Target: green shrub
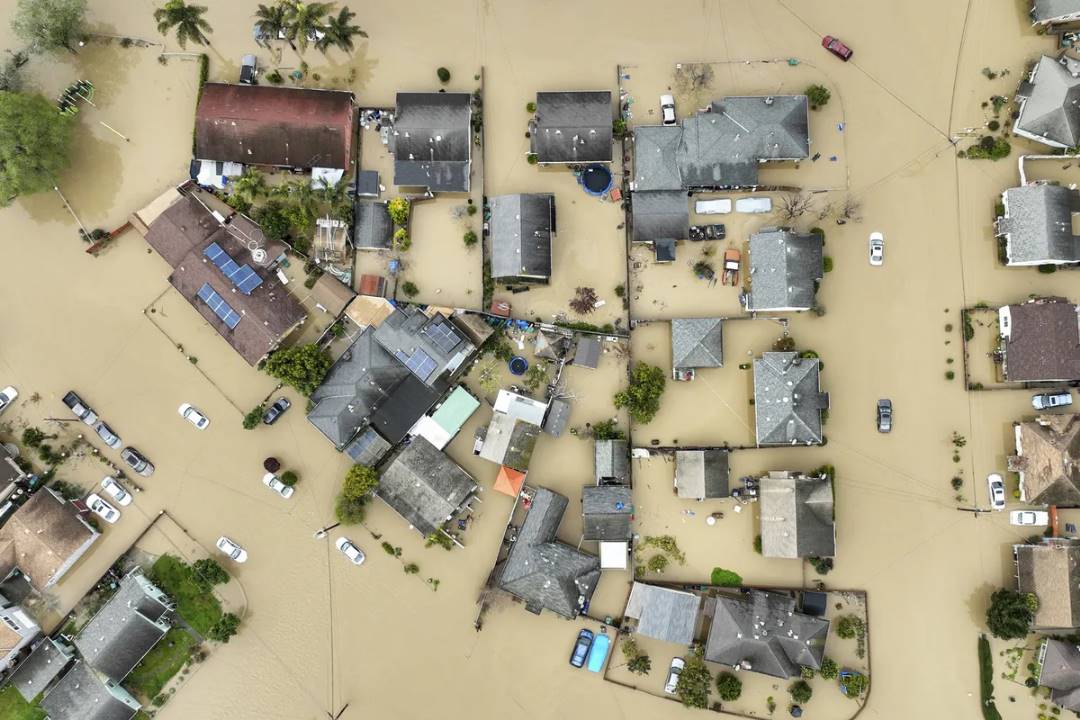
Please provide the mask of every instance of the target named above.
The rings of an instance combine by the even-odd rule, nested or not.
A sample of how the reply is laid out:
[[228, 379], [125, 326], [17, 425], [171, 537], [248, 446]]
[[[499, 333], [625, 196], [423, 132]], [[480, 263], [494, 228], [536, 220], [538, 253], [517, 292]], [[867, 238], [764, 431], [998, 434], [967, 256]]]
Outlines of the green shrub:
[[530, 113], [535, 113], [537, 109], [537, 104], [531, 101], [526, 104], [526, 111]]
[[821, 239], [822, 243], [826, 242], [825, 241], [825, 233], [823, 229], [819, 227], [814, 227], [809, 230], [809, 234], [816, 235]]
[[721, 700], [730, 702], [736, 700], [741, 696], [742, 684], [740, 680], [733, 674], [726, 672], [721, 672], [716, 679], [716, 687]]
[[716, 567], [712, 570], [711, 577], [711, 584], [723, 587], [742, 587], [743, 580], [739, 574], [723, 568]]
[[953, 380], [955, 377], [955, 372], [951, 370], [947, 370], [944, 374], [946, 380]]
[[394, 250], [401, 252], [407, 252], [411, 246], [411, 240], [406, 229], [400, 226], [393, 234], [392, 245]]
[[613, 136], [617, 139], [621, 139], [627, 136], [628, 126], [626, 120], [622, 118], [613, 120], [612, 127]]
[[865, 626], [863, 620], [855, 615], [847, 615], [840, 617], [837, 623], [837, 636], [843, 639], [851, 639], [861, 637], [865, 631]]
[[253, 429], [258, 426], [265, 411], [265, 404], [260, 404], [247, 413], [244, 417], [242, 423], [244, 429], [249, 430]]
[[609, 419], [594, 423], [591, 427], [593, 439], [600, 440], [625, 439], [625, 434], [617, 426], [617, 422], [613, 419]]
[[1048, 274], [1054, 274], [1057, 270], [1057, 266], [1054, 264], [1041, 264], [1037, 266], [1037, 268], [1039, 273]]
[[806, 703], [811, 699], [813, 692], [811, 686], [804, 680], [798, 680], [790, 685], [788, 689], [794, 703]]
[[829, 256], [824, 256], [823, 261], [823, 270], [826, 274], [833, 270], [833, 259]]
[[823, 658], [819, 671], [820, 676], [824, 679], [829, 680], [836, 678], [838, 675], [839, 668], [836, 662], [829, 658]]
[[409, 219], [410, 203], [408, 199], [401, 197], [396, 197], [387, 202], [387, 208], [388, 213], [394, 225], [401, 227], [407, 225]]
[[270, 83], [276, 85], [281, 84], [284, 79], [280, 72], [276, 69], [265, 75], [265, 79]]
[[465, 232], [463, 236], [463, 241], [466, 247], [472, 247], [476, 245], [478, 241], [478, 236], [474, 231], [470, 230]]
[[756, 553], [762, 554], [762, 536], [759, 534], [755, 536], [753, 543], [753, 548]]
[[203, 584], [206, 589], [218, 584], [226, 584], [229, 580], [229, 575], [219, 563], [212, 558], [202, 558], [193, 563], [192, 568], [195, 577], [197, 581]]
[[993, 660], [989, 641], [985, 635], [980, 635], [978, 642], [978, 651], [980, 682], [980, 694], [981, 704], [984, 720], [1001, 720], [1001, 716], [993, 700]]
[[805, 92], [809, 103], [812, 110], [816, 110], [826, 105], [831, 98], [831, 94], [829, 90], [823, 86], [815, 84], [808, 87]]
[[526, 157], [528, 164], [532, 165], [536, 165], [538, 162], [538, 154], [529, 152]]
[[406, 296], [410, 298], [415, 297], [419, 293], [419, 289], [413, 282], [409, 281], [405, 281], [402, 285], [402, 291]]
[[442, 84], [446, 84], [450, 81], [451, 77], [451, 73], [447, 68], [443, 67], [439, 67], [436, 71], [437, 76], [439, 80]]
[[213, 640], [224, 643], [228, 643], [229, 639], [237, 633], [240, 622], [240, 617], [232, 613], [225, 613], [209, 631], [209, 637]]
[[615, 287], [614, 292], [617, 297], [622, 298], [625, 296], [625, 284], [620, 284]]
[[285, 485], [291, 487], [297, 484], [299, 477], [297, 473], [291, 470], [287, 470], [280, 477], [281, 482]]

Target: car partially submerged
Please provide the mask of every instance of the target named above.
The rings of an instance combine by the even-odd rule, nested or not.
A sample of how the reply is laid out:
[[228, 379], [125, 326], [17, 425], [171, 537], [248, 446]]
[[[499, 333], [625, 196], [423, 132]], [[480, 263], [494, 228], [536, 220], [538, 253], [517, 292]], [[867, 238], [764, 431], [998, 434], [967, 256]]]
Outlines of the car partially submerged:
[[826, 35], [822, 40], [822, 46], [832, 54], [846, 62], [850, 60], [853, 55], [853, 51], [836, 37]]
[[218, 540], [216, 544], [217, 549], [234, 561], [238, 563], [244, 563], [248, 558], [248, 553], [243, 548], [226, 536], [222, 536]]
[[1042, 410], [1068, 406], [1072, 404], [1072, 399], [1071, 392], [1067, 390], [1037, 394], [1032, 397], [1032, 407], [1037, 410]]
[[1010, 512], [1010, 524], [1018, 526], [1047, 526], [1049, 523], [1049, 513], [1045, 511], [1027, 510], [1019, 510]]
[[9, 386], [0, 391], [0, 412], [6, 409], [18, 396], [18, 391], [13, 386]]
[[128, 446], [121, 453], [121, 459], [135, 472], [145, 477], [151, 476], [155, 470], [155, 466], [141, 453], [136, 448]]
[[891, 433], [893, 416], [893, 410], [891, 400], [887, 399], [880, 399], [877, 404], [877, 428], [880, 433]]
[[287, 410], [291, 407], [291, 402], [285, 397], [280, 397], [266, 410], [263, 416], [263, 423], [269, 425], [274, 424], [280, 417]]
[[106, 476], [101, 482], [101, 486], [105, 492], [116, 502], [123, 507], [131, 504], [133, 499], [130, 493], [114, 478], [110, 476]]
[[97, 434], [105, 443], [109, 447], [113, 449], [120, 449], [123, 444], [119, 436], [103, 421], [99, 421], [94, 425], [94, 429]]
[[209, 419], [197, 409], [188, 403], [184, 403], [177, 408], [180, 416], [187, 420], [199, 430], [205, 429], [209, 424]]
[[679, 677], [685, 667], [685, 662], [683, 658], [679, 657], [675, 657], [671, 661], [668, 678], [664, 688], [664, 692], [669, 695], [675, 695]]
[[673, 96], [669, 94], [660, 95], [660, 103], [663, 126], [674, 126], [677, 122], [675, 110], [675, 104]]
[[358, 547], [350, 540], [342, 536], [337, 539], [336, 546], [353, 564], [358, 566], [363, 564], [366, 558], [362, 550]]
[[108, 523], [113, 524], [120, 518], [120, 512], [94, 492], [87, 497], [85, 502], [87, 506], [93, 512]]
[[266, 473], [263, 477], [262, 483], [278, 494], [283, 498], [287, 499], [291, 497], [295, 488], [286, 485], [273, 473]]
[[97, 422], [98, 417], [94, 410], [87, 404], [83, 401], [79, 395], [73, 391], [69, 391], [64, 396], [62, 400], [67, 407], [71, 410], [74, 415], [87, 425], [92, 426]]
[[990, 504], [992, 509], [996, 511], [1004, 510], [1006, 502], [1005, 495], [1005, 487], [1003, 479], [1001, 475], [996, 473], [992, 473], [987, 477]]
[[569, 661], [571, 666], [576, 668], [580, 668], [584, 666], [593, 642], [594, 636], [593, 632], [587, 629], [582, 629], [577, 636], [573, 650]]
[[879, 266], [883, 265], [884, 253], [884, 237], [882, 233], [878, 232], [872, 232], [869, 238], [869, 261], [871, 266]]

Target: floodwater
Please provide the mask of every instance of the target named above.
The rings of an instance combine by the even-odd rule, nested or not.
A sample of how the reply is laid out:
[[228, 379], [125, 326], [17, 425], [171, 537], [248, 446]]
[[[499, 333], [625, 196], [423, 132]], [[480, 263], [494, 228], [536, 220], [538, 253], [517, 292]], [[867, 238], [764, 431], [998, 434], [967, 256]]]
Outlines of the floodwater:
[[[987, 121], [980, 104], [992, 94], [1011, 94], [1025, 62], [1051, 47], [1027, 28], [1023, 3], [705, 0], [691, 4], [403, 0], [354, 6], [369, 36], [351, 57], [308, 50], [306, 59], [325, 87], [340, 79], [368, 106], [391, 106], [396, 90], [434, 88], [436, 67], [452, 70], [451, 89], [474, 90], [476, 68], [484, 68], [486, 193], [555, 192], [560, 220], [552, 285], [512, 297], [516, 314], [546, 319], [561, 312], [578, 284], [594, 287], [607, 304], [584, 319], [599, 324], [626, 317], [613, 288], [627, 281], [621, 214], [577, 190], [570, 175], [526, 164], [525, 106], [537, 90], [617, 89], [617, 64], [627, 65], [635, 122], [648, 121], [678, 62], [720, 62], [710, 89], [678, 95], [680, 115], [715, 94], [793, 92], [812, 81], [828, 85], [835, 99], [810, 122], [819, 162], [762, 171], [765, 181], [830, 191], [821, 202], [849, 191], [862, 202], [862, 224], [824, 225], [834, 265], [818, 293], [826, 315], [792, 317], [791, 334], [824, 359], [823, 387], [833, 396], [827, 447], [737, 452], [733, 474], [836, 465], [839, 554], [829, 587], [865, 589], [869, 597], [873, 689], [867, 705], [878, 718], [979, 717], [975, 640], [990, 588], [1010, 581], [1009, 544], [1022, 536], [999, 514], [978, 517], [959, 511], [948, 479], [962, 472], [964, 504], [986, 503], [982, 477], [1004, 467], [1010, 421], [1029, 412], [1026, 392], [967, 393], [943, 374], [959, 360], [959, 307], [1024, 299], [1030, 293], [1078, 294], [1073, 276], [1000, 268], [991, 231], [993, 202], [1017, 177], [1016, 163], [956, 160], [948, 137]], [[58, 398], [74, 387], [130, 442], [146, 452], [159, 468], [134, 505], [58, 589], [57, 608], [68, 607], [163, 508], [206, 548], [225, 532], [249, 549], [251, 560], [236, 572], [249, 603], [242, 633], [208, 660], [161, 712], [163, 720], [235, 718], [314, 719], [350, 706], [340, 717], [419, 718], [438, 712], [451, 716], [684, 718], [682, 708], [565, 666], [577, 626], [506, 603], [487, 615], [482, 633], [474, 631], [475, 599], [495, 556], [511, 500], [489, 491], [460, 551], [429, 548], [384, 506], [373, 506], [367, 525], [421, 566], [420, 578], [407, 576], [365, 528], [346, 529], [369, 557], [356, 569], [311, 533], [331, 520], [333, 498], [347, 464], [306, 422], [298, 405], [274, 427], [243, 432], [241, 414], [273, 391], [273, 381], [249, 368], [169, 289], [166, 265], [130, 232], [97, 259], [84, 254], [74, 223], [55, 194], [41, 194], [1, 210], [5, 275], [0, 374], [22, 394], [4, 422], [45, 426], [43, 418], [65, 416]], [[86, 226], [113, 228], [187, 173], [197, 65], [180, 57], [159, 65], [156, 50], [113, 43], [31, 62], [31, 78], [49, 95], [79, 76], [98, 85], [97, 106], [81, 113], [72, 164], [59, 185]], [[672, 577], [700, 580], [717, 564], [738, 571], [748, 583], [798, 585], [807, 571], [799, 562], [763, 560], [752, 551], [753, 517], [728, 515], [720, 529], [703, 525], [711, 504], [682, 504], [671, 495], [669, 469], [657, 459], [636, 464], [640, 533], [675, 533], [689, 560]], [[725, 348], [732, 362], [668, 393], [660, 417], [633, 432], [636, 443], [735, 443], [753, 427], [745, 374], [735, 359], [762, 350], [777, 331], [768, 320], [734, 322]], [[411, 257], [422, 300], [478, 306], [479, 251], [463, 248], [457, 198], [440, 198], [417, 211]], [[665, 269], [643, 264], [628, 286], [643, 285], [631, 309], [651, 320], [737, 311], [734, 290], [695, 281], [682, 259], [700, 251], [684, 242], [680, 261]], [[572, 503], [559, 537], [576, 544], [575, 490], [591, 478], [591, 446], [569, 435], [540, 441], [529, 480], [568, 493]], [[233, 81], [239, 56], [254, 51], [268, 67], [271, 55], [251, 40], [253, 2], [209, 0], [211, 78]], [[610, 402], [625, 366], [607, 355], [598, 371], [571, 370], [575, 427], [616, 414]], [[92, 27], [156, 41], [151, 0], [90, 0]], [[272, 453], [303, 477], [294, 498], [282, 501], [259, 484], [262, 459]], [[489, 490], [496, 468], [471, 455], [471, 434], [491, 411], [484, 406], [448, 449]], [[630, 344], [645, 360], [671, 362], [661, 321], [636, 330]], [[1036, 714], [1030, 694], [999, 680], [999, 705], [1011, 718]], [[89, 457], [65, 464], [63, 476], [88, 486], [100, 480], [102, 465]], [[888, 437], [874, 431], [873, 408], [879, 396], [893, 399], [897, 427]], [[818, 45], [825, 33], [839, 35], [857, 51], [852, 64], [832, 59]], [[628, 578], [607, 576], [597, 596], [604, 612], [615, 611]], [[885, 267], [866, 265], [866, 234], [873, 229], [886, 233]], [[193, 402], [213, 420], [201, 434], [175, 414], [181, 402]], [[955, 465], [948, 437], [956, 430], [969, 439]], [[988, 81], [981, 68], [1011, 69], [1011, 75]], [[805, 59], [798, 67], [742, 61]], [[835, 717], [814, 700], [810, 717]], [[16, 47], [5, 24], [0, 30], [4, 47]], [[280, 66], [300, 64], [286, 47]], [[668, 659], [655, 657], [655, 681]]]

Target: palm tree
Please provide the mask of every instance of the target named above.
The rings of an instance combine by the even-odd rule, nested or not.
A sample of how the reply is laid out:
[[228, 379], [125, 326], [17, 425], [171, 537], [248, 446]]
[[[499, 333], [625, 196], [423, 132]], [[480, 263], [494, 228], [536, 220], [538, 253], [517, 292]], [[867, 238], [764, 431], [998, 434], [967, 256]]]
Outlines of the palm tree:
[[277, 39], [279, 35], [286, 32], [288, 28], [287, 18], [288, 14], [288, 8], [284, 1], [280, 1], [270, 6], [259, 4], [255, 15], [257, 19], [255, 26], [256, 30], [261, 37], [268, 40]]
[[352, 199], [349, 193], [349, 186], [342, 180], [332, 185], [323, 179], [315, 192], [320, 200], [328, 206], [330, 214], [335, 218], [347, 222], [352, 222]]
[[241, 196], [250, 202], [267, 193], [268, 187], [265, 175], [258, 169], [254, 167], [246, 167], [241, 175], [233, 183], [233, 193]]
[[299, 52], [306, 50], [309, 41], [313, 39], [317, 41], [319, 33], [324, 33], [326, 27], [322, 21], [323, 16], [327, 15], [333, 10], [333, 3], [327, 2], [302, 2], [298, 0], [287, 0], [287, 35], [291, 44], [294, 40], [299, 46]]
[[346, 52], [352, 52], [354, 48], [353, 36], [357, 35], [364, 38], [368, 37], [367, 33], [358, 26], [349, 24], [356, 14], [347, 7], [343, 7], [336, 17], [332, 15], [328, 16], [326, 25], [324, 29], [325, 35], [316, 42], [316, 47], [325, 53], [326, 49], [333, 45]]
[[291, 180], [276, 186], [269, 192], [272, 197], [281, 198], [287, 201], [285, 214], [294, 228], [302, 234], [310, 233], [315, 228], [315, 220], [318, 215], [320, 198], [311, 185], [310, 181], [302, 180]]
[[185, 48], [188, 39], [200, 45], [211, 46], [207, 35], [212, 32], [212, 28], [202, 16], [207, 10], [206, 6], [188, 5], [182, 0], [168, 0], [163, 8], [155, 10], [154, 17], [158, 24], [157, 29], [162, 35], [167, 35], [171, 29], [175, 28], [178, 42], [181, 48]]

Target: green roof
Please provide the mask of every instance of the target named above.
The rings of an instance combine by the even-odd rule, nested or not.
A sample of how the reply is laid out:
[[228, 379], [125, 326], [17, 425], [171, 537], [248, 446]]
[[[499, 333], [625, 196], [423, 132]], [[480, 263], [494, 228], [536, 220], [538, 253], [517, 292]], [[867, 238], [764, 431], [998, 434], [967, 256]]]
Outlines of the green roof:
[[461, 386], [458, 386], [432, 415], [432, 419], [451, 436], [455, 435], [479, 406], [480, 402]]

